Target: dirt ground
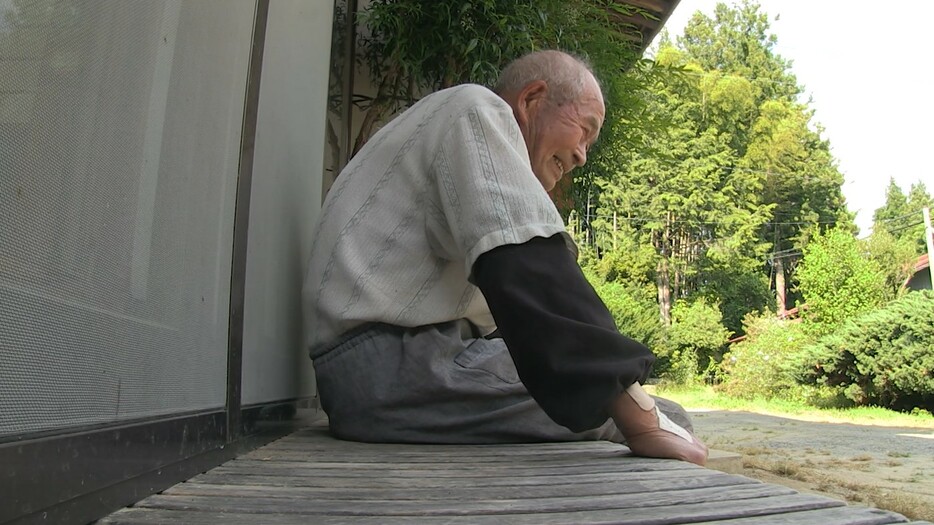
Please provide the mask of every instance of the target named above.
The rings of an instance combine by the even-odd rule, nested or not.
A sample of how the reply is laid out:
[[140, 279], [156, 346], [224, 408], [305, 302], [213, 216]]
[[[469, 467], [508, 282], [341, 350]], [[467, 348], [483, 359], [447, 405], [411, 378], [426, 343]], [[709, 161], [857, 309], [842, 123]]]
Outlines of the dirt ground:
[[799, 420], [745, 412], [721, 411], [691, 411], [696, 433], [710, 448], [736, 452], [743, 455], [744, 475], [772, 483], [783, 484], [801, 492], [808, 492], [898, 512], [913, 519], [934, 521], [934, 428], [917, 428], [874, 426]]

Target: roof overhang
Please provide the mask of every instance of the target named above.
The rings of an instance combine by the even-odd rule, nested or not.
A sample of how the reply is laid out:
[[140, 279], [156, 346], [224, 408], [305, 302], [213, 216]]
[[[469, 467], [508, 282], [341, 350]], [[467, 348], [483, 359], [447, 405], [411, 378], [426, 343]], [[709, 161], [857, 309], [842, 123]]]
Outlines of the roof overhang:
[[[616, 0], [615, 6], [607, 7], [611, 21], [615, 22], [627, 39], [633, 42], [638, 55], [642, 54], [658, 34], [678, 4], [680, 0]], [[613, 9], [618, 7], [623, 9]]]

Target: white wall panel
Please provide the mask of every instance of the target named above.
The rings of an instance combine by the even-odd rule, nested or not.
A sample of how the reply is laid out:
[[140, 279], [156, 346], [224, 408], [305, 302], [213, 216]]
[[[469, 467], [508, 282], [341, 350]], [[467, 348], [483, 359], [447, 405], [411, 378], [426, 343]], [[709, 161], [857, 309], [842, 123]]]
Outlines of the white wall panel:
[[310, 360], [302, 343], [301, 288], [314, 222], [320, 210], [333, 0], [273, 0], [270, 4], [260, 95], [250, 212], [245, 303], [242, 400], [245, 405], [314, 395], [314, 379]]

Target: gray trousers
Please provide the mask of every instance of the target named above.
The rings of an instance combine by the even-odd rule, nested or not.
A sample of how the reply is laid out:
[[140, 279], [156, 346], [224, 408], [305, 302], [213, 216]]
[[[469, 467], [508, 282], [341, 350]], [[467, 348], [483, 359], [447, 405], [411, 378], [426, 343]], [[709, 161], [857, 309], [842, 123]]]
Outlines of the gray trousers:
[[[515, 366], [503, 340], [476, 337], [468, 321], [455, 321], [445, 324], [406, 328], [382, 324], [370, 324], [352, 331], [333, 343], [316, 348], [311, 351], [322, 407], [328, 415], [331, 432], [338, 438], [356, 441], [410, 443], [506, 443], [593, 440], [607, 440], [624, 443], [623, 437], [611, 419], [596, 429], [575, 433], [551, 420], [529, 394], [519, 379]], [[682, 407], [668, 400], [656, 398], [659, 408], [675, 422], [691, 431], [691, 422]]]

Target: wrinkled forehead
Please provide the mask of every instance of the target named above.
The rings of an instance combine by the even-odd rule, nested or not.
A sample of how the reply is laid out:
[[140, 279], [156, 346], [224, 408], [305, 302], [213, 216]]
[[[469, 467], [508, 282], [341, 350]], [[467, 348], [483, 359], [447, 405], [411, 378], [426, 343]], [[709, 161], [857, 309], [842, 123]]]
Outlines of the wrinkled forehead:
[[585, 71], [584, 87], [582, 97], [587, 103], [592, 103], [599, 108], [601, 114], [605, 113], [605, 106], [604, 97], [599, 83], [591, 72]]
[[593, 75], [587, 72], [584, 90], [582, 94], [580, 107], [582, 116], [594, 129], [599, 130], [603, 123], [605, 118], [605, 107], [604, 98], [599, 85]]

